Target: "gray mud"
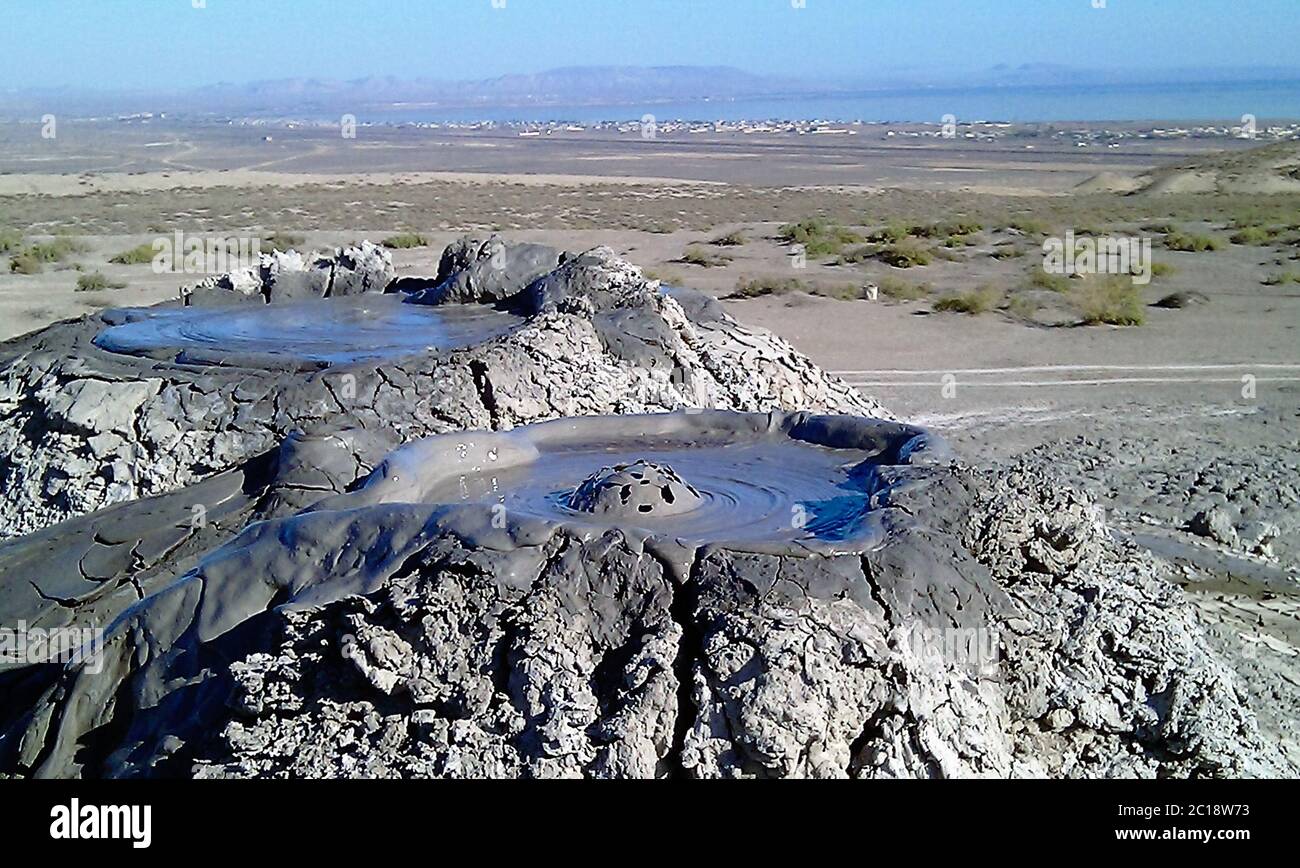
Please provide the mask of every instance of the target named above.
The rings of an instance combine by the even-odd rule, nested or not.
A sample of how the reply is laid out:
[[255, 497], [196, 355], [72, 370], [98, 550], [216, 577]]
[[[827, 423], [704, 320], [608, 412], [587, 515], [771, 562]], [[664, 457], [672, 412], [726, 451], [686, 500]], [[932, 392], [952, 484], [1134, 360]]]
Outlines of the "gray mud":
[[[777, 337], [745, 327], [687, 293], [663, 294], [634, 267], [601, 249], [578, 255], [548, 254], [561, 263], [547, 276], [544, 302], [516, 282], [506, 300], [478, 306], [479, 314], [448, 314], [470, 309], [447, 297], [439, 305], [401, 304], [382, 296], [383, 252], [364, 247], [372, 257], [363, 271], [355, 252], [305, 270], [291, 261], [266, 258], [261, 271], [214, 278], [186, 295], [190, 307], [153, 309], [143, 321], [123, 325], [114, 313], [61, 323], [0, 348], [0, 538], [32, 532], [115, 504], [175, 491], [275, 453], [290, 437], [337, 438], [351, 468], [309, 482], [318, 493], [339, 490], [375, 465], [399, 442], [454, 430], [501, 429], [564, 416], [662, 411], [686, 407], [711, 407], [753, 411], [788, 407], [889, 417], [883, 408], [826, 375]], [[404, 323], [434, 323], [440, 333], [449, 318], [464, 317], [469, 345], [452, 349], [406, 335], [339, 335], [313, 350], [290, 342], [295, 331], [309, 339], [321, 326], [295, 320], [297, 310], [383, 311]], [[156, 359], [108, 351], [98, 344], [116, 328], [144, 328], [146, 346], [177, 342], [156, 329], [161, 323], [201, 323], [195, 342], [178, 356], [170, 345]], [[511, 247], [466, 266], [495, 274], [498, 295], [515, 272]], [[349, 355], [394, 347], [405, 353], [401, 358], [303, 362], [303, 355]], [[325, 294], [308, 303], [284, 288], [287, 278], [314, 280]], [[454, 256], [439, 286], [460, 280]], [[368, 291], [354, 299], [338, 297], [343, 287]], [[229, 344], [242, 333], [252, 341], [241, 349]], [[477, 242], [481, 250], [498, 250], [499, 241]], [[539, 254], [527, 247], [519, 256], [530, 262]]]
[[343, 503], [413, 502], [487, 505], [508, 514], [565, 524], [586, 524], [688, 543], [735, 547], [761, 545], [866, 545], [880, 534], [869, 522], [873, 498], [882, 486], [877, 467], [907, 457], [945, 455], [945, 448], [921, 430], [889, 422], [697, 412], [684, 415], [625, 416], [550, 422], [505, 433], [436, 438], [404, 446], [387, 458], [357, 495], [324, 501], [315, 508], [340, 508]]
[[173, 360], [180, 364], [213, 364], [256, 368], [269, 359], [271, 368], [299, 363], [308, 368], [368, 361], [393, 360], [432, 351], [464, 348], [490, 340], [519, 326], [523, 318], [480, 305], [445, 305], [434, 307], [406, 304], [397, 296], [352, 296], [313, 301], [239, 307], [234, 310], [216, 307], [144, 308], [108, 310], [102, 316], [107, 326], [94, 339], [95, 345], [110, 352]]
[[[120, 615], [95, 666], [79, 662], [32, 688], [31, 711], [14, 714], [0, 739], [0, 768], [19, 776], [390, 777], [469, 776], [706, 777], [1223, 776], [1280, 774], [1286, 762], [1261, 736], [1232, 673], [1211, 649], [1180, 593], [1150, 557], [1113, 543], [1090, 502], [1024, 470], [999, 478], [954, 466], [936, 441], [897, 423], [849, 418], [709, 413], [562, 421], [479, 437], [481, 454], [459, 433], [397, 449], [357, 490], [320, 501], [296, 516], [258, 523]], [[678, 457], [713, 437], [749, 431], [751, 439], [835, 454], [811, 484], [841, 484], [860, 458], [871, 463], [874, 532], [819, 548], [780, 532], [752, 550], [723, 541], [671, 547], [625, 515], [608, 524], [558, 513], [544, 518], [481, 500], [439, 502], [432, 494], [488, 457], [524, 469], [547, 465], [554, 449], [593, 459], [616, 438], [634, 454], [667, 442]], [[571, 502], [583, 503], [582, 461], [568, 475]]]

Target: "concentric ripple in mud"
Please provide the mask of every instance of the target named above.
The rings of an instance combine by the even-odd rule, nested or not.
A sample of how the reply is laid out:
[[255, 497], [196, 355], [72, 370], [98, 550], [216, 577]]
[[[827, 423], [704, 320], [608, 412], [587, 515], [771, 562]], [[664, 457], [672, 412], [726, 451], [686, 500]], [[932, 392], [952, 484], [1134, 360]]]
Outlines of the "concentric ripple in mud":
[[[429, 493], [436, 502], [500, 504], [510, 513], [554, 521], [636, 528], [654, 535], [692, 542], [762, 542], [808, 540], [839, 541], [857, 533], [869, 510], [869, 475], [853, 470], [870, 457], [856, 450], [833, 450], [808, 444], [765, 440], [731, 445], [649, 446], [627, 450], [569, 449], [545, 452], [537, 461], [495, 472], [490, 468], [458, 478]], [[618, 478], [629, 473], [616, 468], [627, 464], [634, 474], [639, 462], [649, 462], [672, 470], [692, 495], [684, 508], [680, 495], [663, 509], [657, 483], [650, 478]], [[615, 472], [616, 492], [627, 490], [626, 509], [585, 507], [580, 492], [586, 480], [604, 469]], [[644, 497], [638, 489], [656, 489], [654, 498]]]
[[396, 296], [365, 296], [276, 304], [254, 304], [223, 307], [131, 308], [104, 312], [104, 320], [111, 324], [94, 339], [97, 345], [110, 352], [172, 358], [180, 362], [221, 363], [267, 360], [314, 363], [324, 365], [400, 357], [436, 349], [458, 349], [500, 335], [517, 326], [521, 318], [480, 305], [421, 306], [402, 303]]

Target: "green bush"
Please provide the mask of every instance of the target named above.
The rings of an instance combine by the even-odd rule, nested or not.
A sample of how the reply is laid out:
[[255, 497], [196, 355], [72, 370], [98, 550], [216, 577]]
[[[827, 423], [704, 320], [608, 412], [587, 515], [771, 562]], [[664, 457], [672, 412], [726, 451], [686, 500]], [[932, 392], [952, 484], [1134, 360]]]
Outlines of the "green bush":
[[819, 218], [815, 218], [783, 226], [778, 231], [778, 238], [788, 243], [804, 245], [806, 256], [816, 258], [822, 258], [839, 255], [846, 245], [862, 243], [865, 239], [857, 232]]
[[731, 261], [731, 257], [716, 253], [695, 245], [687, 247], [679, 262], [708, 268], [724, 266]]
[[287, 232], [273, 232], [261, 238], [261, 246], [273, 251], [287, 251], [300, 249], [305, 243], [305, 237]]
[[96, 291], [125, 288], [125, 283], [112, 280], [97, 271], [87, 274], [83, 274], [78, 277], [75, 290], [79, 292]]
[[742, 279], [737, 282], [736, 289], [727, 297], [742, 299], [801, 291], [807, 292], [809, 288], [805, 282], [796, 278], [787, 278], [781, 279], [766, 277], [751, 279]]
[[969, 235], [980, 231], [985, 227], [975, 220], [960, 220], [944, 221], [926, 224], [914, 224], [907, 229], [908, 234], [916, 237], [934, 239], [957, 236]]
[[23, 238], [21, 234], [13, 230], [5, 229], [0, 231], [0, 254], [7, 254], [17, 252], [21, 246]]
[[1184, 232], [1174, 232], [1166, 235], [1164, 239], [1165, 247], [1170, 250], [1186, 252], [1197, 252], [1212, 251], [1220, 249], [1220, 243], [1213, 237]]
[[1016, 230], [1026, 235], [1043, 235], [1047, 234], [1047, 228], [1041, 223], [1028, 217], [1019, 217], [1008, 221], [1006, 228]]
[[109, 262], [114, 264], [129, 265], [142, 264], [152, 262], [156, 252], [152, 243], [145, 243], [121, 252], [110, 258]]
[[1066, 275], [1046, 272], [1041, 266], [1033, 270], [1030, 277], [1030, 283], [1035, 287], [1061, 293], [1068, 292], [1071, 287], [1071, 278]]
[[1171, 264], [1164, 262], [1153, 262], [1151, 265], [1151, 273], [1153, 277], [1162, 277], [1169, 276], [1176, 273], [1177, 269]]
[[415, 233], [400, 233], [381, 240], [382, 246], [389, 249], [410, 249], [424, 247], [428, 246], [428, 240], [422, 235]]
[[1085, 324], [1107, 324], [1127, 326], [1141, 326], [1145, 319], [1144, 306], [1139, 288], [1133, 284], [1131, 279], [1123, 276], [1112, 276], [1104, 278], [1092, 277], [1077, 282], [1070, 292], [1071, 302]]
[[742, 246], [747, 243], [747, 239], [743, 233], [739, 231], [735, 231], [713, 239], [710, 243], [715, 246], [728, 247]]
[[1261, 246], [1271, 243], [1278, 233], [1261, 226], [1247, 226], [1232, 234], [1229, 239], [1232, 244]]
[[910, 228], [901, 224], [890, 224], [868, 235], [866, 240], [876, 244], [891, 244], [903, 241], [910, 237]]
[[658, 281], [663, 284], [672, 285], [678, 285], [682, 283], [682, 278], [678, 274], [671, 272], [666, 272], [647, 268], [642, 270], [643, 275], [647, 280], [654, 281]]
[[898, 268], [908, 268], [929, 265], [932, 261], [932, 253], [927, 249], [914, 241], [903, 241], [895, 244], [887, 245], [879, 250], [877, 257], [880, 261]]
[[1094, 225], [1085, 224], [1074, 227], [1074, 235], [1078, 238], [1096, 238], [1110, 234], [1105, 227]]
[[953, 312], [977, 315], [997, 308], [1002, 302], [1004, 298], [1004, 292], [996, 287], [989, 285], [984, 285], [967, 292], [948, 295], [934, 303], [933, 310], [941, 312]]
[[1037, 299], [1023, 295], [1013, 294], [1009, 299], [1007, 307], [1010, 315], [1023, 319], [1032, 319], [1043, 304]]
[[61, 262], [71, 255], [85, 252], [89, 249], [87, 245], [79, 240], [68, 236], [56, 236], [52, 241], [31, 244], [20, 253], [22, 255], [38, 262], [47, 264]]
[[931, 293], [932, 287], [927, 283], [915, 283], [889, 274], [880, 280], [879, 285], [880, 294], [890, 299], [900, 301], [912, 301], [926, 297]]
[[875, 258], [879, 250], [878, 245], [870, 244], [852, 248], [841, 254], [837, 260], [840, 265], [845, 265], [858, 264]]
[[38, 259], [26, 252], [24, 252], [10, 258], [9, 267], [12, 273], [28, 275], [39, 273], [43, 270], [43, 263]]
[[865, 298], [864, 287], [852, 284], [811, 284], [796, 278], [777, 278], [766, 277], [753, 279], [742, 279], [737, 282], [737, 288], [726, 298], [745, 299], [771, 295], [781, 295], [795, 292], [799, 292], [842, 300], [852, 300]]

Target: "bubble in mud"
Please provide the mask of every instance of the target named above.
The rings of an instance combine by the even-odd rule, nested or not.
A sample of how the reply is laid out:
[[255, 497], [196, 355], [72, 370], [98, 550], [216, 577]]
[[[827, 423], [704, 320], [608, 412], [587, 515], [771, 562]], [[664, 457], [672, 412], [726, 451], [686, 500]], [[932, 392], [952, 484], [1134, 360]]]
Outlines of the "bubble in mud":
[[603, 468], [585, 479], [569, 496], [568, 505], [572, 510], [606, 516], [635, 516], [646, 517], [679, 515], [697, 508], [703, 502], [699, 492], [691, 485], [683, 481], [671, 467], [643, 460]]

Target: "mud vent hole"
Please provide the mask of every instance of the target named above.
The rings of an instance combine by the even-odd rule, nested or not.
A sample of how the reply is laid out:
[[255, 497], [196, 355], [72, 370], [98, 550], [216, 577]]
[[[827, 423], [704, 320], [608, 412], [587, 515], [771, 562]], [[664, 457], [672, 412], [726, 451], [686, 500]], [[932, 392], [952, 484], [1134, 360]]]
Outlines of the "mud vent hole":
[[605, 516], [648, 515], [677, 515], [697, 508], [703, 501], [697, 489], [683, 481], [671, 467], [642, 460], [628, 464], [622, 464], [603, 468], [585, 479], [569, 496], [567, 506], [576, 511]]

